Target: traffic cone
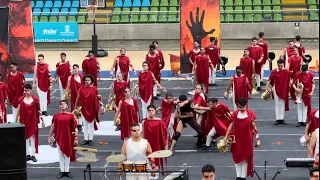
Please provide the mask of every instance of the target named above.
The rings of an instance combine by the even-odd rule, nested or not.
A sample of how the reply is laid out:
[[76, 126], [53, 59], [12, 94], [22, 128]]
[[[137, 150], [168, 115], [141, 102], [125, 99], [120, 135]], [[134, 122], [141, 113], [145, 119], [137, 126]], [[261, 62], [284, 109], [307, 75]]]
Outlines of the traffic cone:
[[315, 69], [313, 70], [318, 71], [319, 71], [319, 63], [318, 59], [316, 59]]

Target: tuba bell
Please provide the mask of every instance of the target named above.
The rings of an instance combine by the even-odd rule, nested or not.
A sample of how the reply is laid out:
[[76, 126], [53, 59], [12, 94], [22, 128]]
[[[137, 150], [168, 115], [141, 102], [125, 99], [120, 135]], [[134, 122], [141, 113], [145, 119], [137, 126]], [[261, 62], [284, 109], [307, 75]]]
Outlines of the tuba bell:
[[115, 98], [116, 98], [114, 94], [111, 98], [110, 103], [109, 102], [106, 106], [106, 110], [112, 112], [114, 110], [115, 102]]
[[217, 149], [218, 147], [219, 152], [227, 152], [229, 148], [228, 147], [229, 145], [236, 142], [235, 140], [235, 136], [233, 135], [229, 135], [228, 140], [227, 138], [227, 143], [225, 143], [223, 139], [219, 140], [217, 144]]
[[265, 101], [267, 101], [271, 99], [272, 98], [272, 94], [271, 90], [268, 90], [268, 93], [264, 92], [262, 93], [261, 98], [262, 99]]
[[[294, 101], [298, 104], [301, 104], [302, 102], [302, 93], [300, 93], [296, 91], [295, 93], [296, 97], [296, 101]], [[304, 87], [304, 86], [301, 82], [297, 84], [297, 87], [298, 89], [303, 91]]]

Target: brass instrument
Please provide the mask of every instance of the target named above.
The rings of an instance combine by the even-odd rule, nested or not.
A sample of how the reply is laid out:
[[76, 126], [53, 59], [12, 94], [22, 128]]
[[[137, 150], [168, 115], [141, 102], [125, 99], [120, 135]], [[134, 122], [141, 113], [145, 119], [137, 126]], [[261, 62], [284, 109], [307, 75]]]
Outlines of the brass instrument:
[[116, 98], [115, 94], [111, 97], [110, 101], [111, 102], [106, 105], [106, 110], [112, 112], [114, 108], [115, 104], [115, 98]]
[[225, 92], [224, 94], [224, 98], [228, 100], [230, 100], [232, 98], [233, 94], [234, 93], [230, 90], [229, 92]]
[[131, 92], [131, 96], [132, 98], [136, 98], [138, 95], [138, 85], [133, 83], [133, 88]]
[[80, 119], [82, 115], [81, 110], [82, 106], [79, 106], [72, 111], [72, 112], [74, 115], [76, 119]]
[[64, 100], [68, 102], [70, 101], [71, 97], [71, 90], [69, 89], [64, 95], [63, 100]]
[[57, 147], [56, 140], [54, 134], [50, 137], [50, 141], [49, 144], [52, 148], [56, 148]]
[[162, 107], [161, 106], [156, 109], [156, 114], [160, 114], [162, 111]]
[[254, 75], [252, 78], [252, 94], [257, 94], [258, 93], [256, 89], [256, 80]]
[[235, 136], [233, 135], [229, 135], [229, 139], [228, 137], [226, 145], [223, 139], [219, 140], [217, 144], [217, 149], [218, 147], [219, 152], [227, 152], [229, 148], [228, 147], [229, 145], [236, 142], [235, 140]]
[[262, 99], [265, 101], [267, 101], [271, 99], [272, 97], [272, 91], [270, 90], [269, 89], [267, 94], [266, 92], [262, 93], [261, 98]]
[[[302, 102], [302, 92], [300, 93], [296, 91], [295, 93], [296, 97], [296, 101], [294, 101], [298, 104], [301, 104]], [[304, 87], [304, 85], [300, 82], [298, 82], [297, 87], [298, 89], [303, 91]]]
[[119, 126], [121, 123], [120, 119], [121, 118], [117, 117], [114, 123], [115, 126]]

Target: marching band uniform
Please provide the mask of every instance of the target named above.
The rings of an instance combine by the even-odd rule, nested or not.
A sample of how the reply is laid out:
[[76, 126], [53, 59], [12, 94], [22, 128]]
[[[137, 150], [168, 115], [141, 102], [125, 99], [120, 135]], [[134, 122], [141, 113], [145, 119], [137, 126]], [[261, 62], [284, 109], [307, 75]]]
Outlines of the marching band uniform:
[[201, 53], [195, 57], [195, 61], [193, 67], [194, 67], [193, 72], [198, 72], [194, 74], [197, 76], [196, 77], [197, 83], [205, 86], [205, 93], [208, 94], [209, 86], [209, 80], [210, 76], [209, 76], [211, 69], [213, 66], [210, 59], [208, 55], [204, 54], [202, 55]]
[[294, 55], [294, 46], [293, 42], [289, 42], [287, 47], [283, 50], [282, 58], [284, 61], [284, 67], [286, 67], [287, 69], [288, 63], [288, 59], [292, 56]]
[[[264, 71], [266, 67], [266, 63], [268, 59], [269, 49], [268, 50], [269, 46], [268, 42], [263, 39], [264, 38], [261, 38], [259, 39], [257, 44], [263, 49], [263, 53], [264, 55], [261, 65], [262, 63], [261, 70], [261, 77], [260, 81], [263, 82], [264, 75]], [[250, 77], [248, 76], [246, 77], [250, 78], [251, 76]]]
[[71, 70], [69, 61], [67, 61], [64, 63], [60, 62], [56, 64], [57, 71], [55, 76], [58, 75], [59, 77], [58, 82], [59, 80], [59, 85], [61, 100], [63, 100], [65, 93], [66, 87], [67, 89], [68, 78], [71, 74]]
[[168, 130], [168, 138], [169, 142], [171, 142], [173, 138], [175, 131], [175, 124], [176, 126], [175, 119], [176, 101], [177, 100], [173, 100], [170, 104], [166, 99], [162, 99], [161, 104], [161, 109], [162, 116], [161, 114], [162, 119], [164, 122]]
[[82, 74], [72, 74], [69, 78], [70, 89], [70, 93], [71, 99], [70, 97], [71, 107], [71, 112], [75, 109], [76, 97], [77, 99], [78, 92], [80, 88], [80, 87], [84, 85], [83, 76]]
[[113, 89], [115, 96], [115, 105], [117, 110], [120, 100], [122, 100], [124, 97], [124, 90], [125, 88], [130, 86], [130, 83], [126, 81], [121, 81], [115, 80], [113, 84]]
[[305, 130], [305, 134], [306, 136], [315, 131], [315, 129], [319, 128], [319, 108], [316, 109], [311, 112], [309, 117], [307, 123]]
[[[194, 98], [194, 106], [206, 107], [207, 105], [206, 98], [203, 92], [199, 93], [201, 94], [195, 93]], [[200, 113], [196, 113], [196, 119], [197, 123], [201, 126], [203, 132], [205, 132], [206, 126], [206, 121], [205, 123], [206, 117], [206, 113], [204, 112]]]
[[23, 96], [25, 81], [24, 75], [20, 72], [16, 72], [16, 74], [12, 74], [12, 72], [8, 73], [8, 97], [9, 101], [12, 106], [12, 112], [14, 121], [16, 118], [17, 111], [18, 105], [18, 101], [21, 96]]
[[237, 76], [236, 74], [232, 76], [233, 80], [233, 86], [232, 84], [233, 90], [233, 100], [234, 110], [238, 109], [237, 108], [237, 103], [240, 98], [245, 98], [247, 101], [248, 103], [249, 95], [247, 94], [251, 93], [251, 84], [249, 84], [249, 81], [247, 77], [243, 74], [242, 74], [239, 76]]
[[52, 84], [51, 73], [49, 67], [49, 65], [45, 63], [42, 63], [38, 62], [36, 66], [36, 72], [37, 86], [37, 90], [40, 102], [40, 108], [43, 115], [47, 115], [47, 105], [50, 104], [50, 88]]
[[[247, 47], [247, 48], [249, 52], [249, 57], [253, 59], [255, 62], [255, 75], [257, 86], [257, 90], [260, 90], [260, 86], [261, 78], [264, 78], [260, 76], [262, 75], [261, 74], [262, 66], [264, 57], [263, 48], [257, 45], [255, 46], [251, 46]], [[257, 62], [261, 59], [262, 59], [262, 61], [261, 63]]]
[[0, 117], [0, 124], [3, 123], [7, 123], [7, 117], [6, 102], [8, 97], [7, 86], [2, 82], [0, 82], [0, 114], [1, 112]]
[[[161, 78], [160, 69], [161, 71], [160, 59], [159, 55], [155, 53], [152, 56], [150, 53], [146, 55], [145, 61], [149, 63], [149, 72], [150, 70], [153, 74], [158, 83], [159, 83]], [[157, 97], [157, 84], [155, 83], [153, 83], [153, 97]]]
[[[189, 51], [188, 55], [189, 57], [189, 61], [192, 61], [190, 62], [195, 63], [195, 59], [197, 55], [198, 56], [200, 53], [200, 48], [197, 49], [193, 48], [193, 49]], [[193, 72], [193, 64], [190, 63], [190, 72]]]
[[213, 67], [213, 69], [209, 69], [209, 75], [210, 73], [209, 80], [209, 84], [216, 85], [215, 80], [216, 79], [217, 65], [219, 61], [220, 57], [220, 48], [213, 43], [211, 43], [205, 50], [205, 52], [209, 57], [212, 63]]
[[[303, 64], [303, 60], [301, 56], [299, 56], [299, 54], [295, 52], [293, 53], [295, 54], [288, 58], [288, 60], [289, 68], [288, 68], [291, 72], [292, 73], [291, 78], [292, 79], [293, 79], [295, 74], [301, 70], [301, 65]], [[290, 88], [290, 97], [291, 95], [292, 99], [296, 99], [295, 94], [295, 90], [294, 88]]]
[[100, 69], [99, 62], [97, 58], [95, 57], [94, 56], [91, 60], [88, 56], [87, 58], [83, 60], [82, 65], [82, 73], [83, 75], [87, 74], [91, 74], [92, 75], [94, 79], [94, 83], [93, 85], [97, 87], [98, 86], [97, 84], [98, 72]]
[[[124, 77], [123, 77], [125, 82], [130, 82], [129, 66], [130, 67], [131, 67], [134, 72], [136, 72], [135, 71], [128, 56], [127, 57], [124, 53], [122, 56], [122, 54], [118, 56], [117, 56], [111, 70], [112, 77], [113, 76], [112, 71], [113, 73], [113, 67], [114, 69], [115, 67], [116, 75], [120, 72], [122, 73]], [[130, 83], [129, 84], [130, 86]]]
[[[156, 48], [154, 51], [154, 53], [158, 55], [159, 59], [160, 69], [161, 70], [163, 69], [165, 65], [165, 63], [162, 51], [161, 50], [157, 48], [157, 45]], [[158, 82], [161, 83], [161, 71], [160, 72], [160, 78]], [[147, 53], [150, 54], [150, 51]]]
[[[252, 77], [254, 74], [255, 69], [254, 68], [254, 60], [252, 58], [248, 57], [242, 57], [240, 60], [240, 65], [242, 68], [242, 74], [244, 74], [247, 78], [249, 82], [250, 87], [251, 86], [253, 85], [252, 82]], [[263, 72], [262, 70], [261, 72]]]

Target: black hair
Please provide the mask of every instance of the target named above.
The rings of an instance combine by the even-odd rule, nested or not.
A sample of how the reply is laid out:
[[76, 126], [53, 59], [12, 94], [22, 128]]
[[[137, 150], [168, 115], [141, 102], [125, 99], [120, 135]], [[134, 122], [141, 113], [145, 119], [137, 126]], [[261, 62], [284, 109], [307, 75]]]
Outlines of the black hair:
[[254, 38], [253, 36], [252, 41], [257, 40], [258, 40], [255, 36]]
[[154, 40], [153, 42], [152, 40], [152, 44], [156, 43], [158, 46], [158, 41]]
[[202, 174], [206, 172], [211, 172], [215, 173], [215, 169], [213, 165], [209, 164], [205, 164], [207, 165], [203, 166], [202, 170]]
[[211, 37], [209, 38], [210, 42], [214, 42], [215, 41], [215, 37]]
[[184, 101], [188, 99], [186, 95], [185, 94], [181, 94], [179, 97], [179, 101]]
[[156, 46], [153, 44], [152, 43], [149, 47], [150, 51], [152, 49], [156, 49]]
[[284, 64], [284, 60], [280, 59], [278, 61], [277, 59], [277, 64]]
[[61, 104], [63, 102], [67, 104], [68, 106], [68, 102], [65, 100], [61, 100], [59, 104]]
[[196, 42], [199, 44], [201, 43], [197, 40], [193, 41]]
[[300, 41], [301, 39], [300, 35], [296, 35], [295, 39], [297, 40], [295, 41]]
[[141, 64], [144, 65], [142, 64], [147, 64], [149, 67], [149, 63], [146, 61], [145, 61]]
[[84, 74], [83, 80], [84, 82], [86, 78], [90, 78], [91, 82], [92, 85], [94, 82], [94, 77], [90, 74], [86, 74], [85, 76]]
[[130, 87], [125, 87], [124, 90], [124, 92], [128, 89], [131, 91]]
[[165, 98], [172, 97], [173, 97], [172, 93], [167, 92], [165, 95]]
[[121, 50], [127, 51], [126, 50], [125, 48], [121, 48], [120, 51], [121, 53]]
[[152, 109], [156, 110], [156, 106], [151, 104], [151, 106], [150, 104], [147, 108], [148, 111], [150, 108], [154, 108]]
[[32, 89], [32, 85], [31, 84], [27, 84], [23, 87], [26, 89], [30, 89], [31, 90]]
[[133, 127], [139, 126], [140, 127], [139, 123], [135, 123], [137, 122], [133, 123], [130, 125], [130, 129]]
[[238, 70], [242, 70], [242, 67], [241, 66], [237, 66], [236, 68], [236, 72]]
[[79, 69], [79, 65], [77, 64], [75, 64], [71, 67], [75, 68], [73, 67], [78, 67]]
[[93, 51], [94, 50], [89, 50], [88, 53], [89, 55], [90, 53], [94, 54]]
[[66, 53], [63, 52], [59, 55], [62, 56], [66, 56]]
[[264, 32], [260, 32], [259, 35], [260, 38], [264, 36]]
[[238, 100], [238, 104], [241, 106], [246, 106], [247, 104], [247, 100], [245, 98], [241, 98]]
[[310, 177], [313, 177], [315, 175], [312, 173], [316, 172], [319, 172], [319, 167], [314, 167], [310, 169]]
[[208, 98], [207, 102], [211, 102], [216, 103], [218, 102], [218, 99], [216, 98]]
[[43, 54], [39, 54], [38, 57], [39, 58], [40, 57], [44, 58], [44, 55]]
[[13, 62], [11, 62], [10, 65], [18, 66], [17, 65], [17, 63]]

